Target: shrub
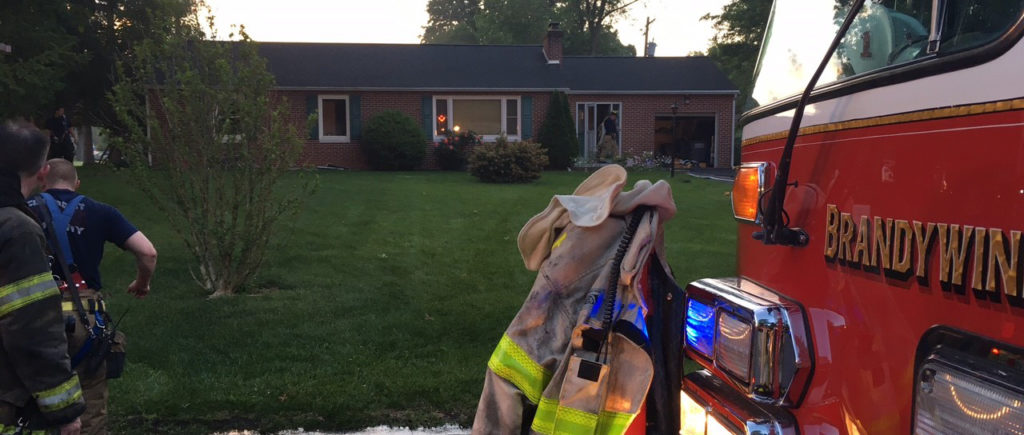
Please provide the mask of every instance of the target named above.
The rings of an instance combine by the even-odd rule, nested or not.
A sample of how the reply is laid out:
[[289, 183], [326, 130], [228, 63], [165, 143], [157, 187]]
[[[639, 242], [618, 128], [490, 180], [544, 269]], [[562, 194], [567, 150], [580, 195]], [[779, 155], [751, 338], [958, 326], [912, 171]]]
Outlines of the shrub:
[[468, 159], [468, 167], [471, 174], [484, 182], [503, 183], [524, 183], [536, 180], [540, 177], [542, 169], [548, 164], [548, 159], [543, 150], [538, 144], [529, 142], [517, 142], [509, 143], [503, 135], [494, 144], [484, 144], [473, 150]]
[[426, 153], [425, 146], [427, 141], [421, 129], [413, 119], [398, 111], [390, 110], [380, 113], [369, 120], [364, 129], [362, 148], [370, 167], [375, 170], [410, 170], [415, 169], [422, 165]]
[[445, 170], [460, 171], [465, 169], [467, 158], [467, 150], [481, 143], [480, 137], [472, 132], [464, 132], [456, 134], [448, 133], [444, 139], [434, 144], [434, 150], [440, 169]]
[[566, 169], [572, 165], [578, 152], [579, 145], [567, 97], [564, 93], [554, 92], [551, 97], [547, 114], [539, 133], [539, 139], [549, 159], [550, 167], [554, 169]]

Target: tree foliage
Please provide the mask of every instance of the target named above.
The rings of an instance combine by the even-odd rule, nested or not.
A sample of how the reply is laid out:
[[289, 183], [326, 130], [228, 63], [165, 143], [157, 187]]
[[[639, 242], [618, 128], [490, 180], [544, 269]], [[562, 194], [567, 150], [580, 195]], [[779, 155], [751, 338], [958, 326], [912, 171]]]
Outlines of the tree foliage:
[[427, 7], [429, 18], [421, 39], [423, 43], [496, 44], [537, 44], [541, 42], [550, 22], [565, 23], [564, 50], [565, 55], [603, 55], [632, 56], [636, 54], [635, 46], [622, 44], [612, 25], [613, 21], [624, 14], [627, 7], [639, 0], [429, 0]]
[[[311, 192], [314, 180], [309, 179], [304, 183], [282, 183], [282, 177], [295, 165], [302, 149], [296, 124], [288, 122], [288, 105], [272, 97], [273, 76], [266, 70], [265, 60], [258, 55], [256, 46], [242, 30], [238, 37], [226, 42], [213, 42], [213, 18], [202, 27], [196, 11], [158, 40], [146, 40], [136, 46], [133, 57], [120, 64], [118, 82], [110, 97], [120, 122], [127, 126], [120, 146], [128, 153], [136, 181], [182, 236], [196, 263], [192, 273], [197, 282], [214, 296], [229, 295], [244, 289], [262, 265], [271, 239], [281, 219], [297, 211], [302, 200]], [[143, 163], [151, 159], [154, 169]]]
[[106, 96], [113, 87], [117, 61], [131, 57], [132, 50], [140, 41], [158, 39], [200, 5], [195, 0], [4, 0], [0, 5], [0, 42], [12, 45], [12, 53], [0, 55], [0, 87], [8, 92], [0, 103], [0, 117], [20, 116], [38, 119], [51, 115], [56, 105], [64, 105], [74, 117], [92, 125], [115, 127], [117, 122]]
[[772, 6], [772, 0], [731, 0], [719, 14], [707, 14], [700, 19], [710, 21], [716, 33], [712, 40], [707, 54], [718, 63], [722, 70], [726, 72], [732, 82], [739, 88], [740, 92], [736, 107], [741, 110], [748, 109], [752, 102], [748, 102], [753, 86], [753, 74]]
[[427, 4], [428, 24], [424, 28], [424, 33], [421, 38], [424, 43], [451, 44], [479, 44], [476, 28], [476, 17], [481, 8], [479, 0], [429, 0]]
[[551, 96], [547, 113], [539, 134], [538, 138], [548, 157], [550, 169], [565, 169], [570, 167], [578, 152], [579, 147], [578, 138], [575, 131], [567, 96], [560, 92], [554, 92]]
[[[639, 0], [563, 0], [560, 5], [560, 10], [562, 18], [569, 26], [570, 31], [567, 35], [567, 41], [566, 48], [567, 52], [594, 55], [601, 54], [622, 55], [627, 47], [633, 56], [637, 53], [634, 46], [625, 46], [618, 41], [617, 33], [613, 30], [611, 24], [614, 19], [625, 14], [628, 7], [634, 4]], [[615, 52], [609, 53], [601, 53], [609, 49]], [[612, 38], [618, 46], [612, 43]]]

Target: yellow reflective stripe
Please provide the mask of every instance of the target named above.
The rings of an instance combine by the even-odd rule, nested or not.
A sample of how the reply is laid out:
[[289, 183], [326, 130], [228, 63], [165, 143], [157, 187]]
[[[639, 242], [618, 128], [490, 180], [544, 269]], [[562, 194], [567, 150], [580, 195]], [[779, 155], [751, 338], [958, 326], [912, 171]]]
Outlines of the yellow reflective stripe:
[[553, 250], [557, 248], [564, 242], [567, 237], [568, 233], [567, 231], [563, 231], [562, 233], [556, 240], [553, 244], [551, 249]]
[[60, 410], [74, 403], [82, 397], [82, 393], [77, 375], [74, 375], [59, 386], [37, 393], [33, 394], [40, 409], [45, 412], [52, 412]]
[[548, 435], [607, 434], [623, 434], [635, 418], [636, 414], [603, 411], [598, 415], [563, 406], [561, 406], [557, 400], [544, 397], [540, 402], [531, 427], [534, 431]]
[[635, 418], [636, 414], [621, 413], [608, 411], [602, 411], [599, 415], [596, 433], [603, 434], [623, 434], [628, 428]]
[[544, 397], [541, 401], [531, 427], [536, 432], [548, 435], [574, 435], [595, 434], [597, 429], [599, 419], [598, 415], [567, 407], [561, 406], [557, 400]]
[[50, 272], [45, 272], [18, 281], [4, 286], [0, 288], [0, 317], [14, 311], [24, 306], [50, 296], [60, 294]]
[[[96, 299], [95, 304], [96, 310], [89, 310], [90, 313], [96, 311], [102, 312], [106, 312], [106, 302]], [[76, 310], [75, 309], [72, 301], [62, 301], [62, 311], [72, 312]], [[83, 300], [83, 305], [88, 311], [88, 304], [87, 300]]]
[[540, 365], [532, 360], [529, 355], [506, 334], [504, 334], [488, 362], [488, 366], [494, 373], [513, 384], [522, 391], [532, 403], [538, 403], [543, 390], [551, 379], [551, 373]]

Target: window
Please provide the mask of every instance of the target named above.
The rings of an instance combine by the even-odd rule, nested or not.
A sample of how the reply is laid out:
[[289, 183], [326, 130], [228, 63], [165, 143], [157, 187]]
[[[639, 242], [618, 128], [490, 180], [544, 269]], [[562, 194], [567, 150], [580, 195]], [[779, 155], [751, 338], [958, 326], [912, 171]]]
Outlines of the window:
[[319, 138], [320, 142], [349, 142], [349, 103], [347, 95], [320, 95], [318, 108]]
[[[889, 69], [934, 55], [939, 56], [987, 44], [1006, 32], [1020, 16], [1024, 1], [1016, 0], [981, 1], [973, 0], [942, 2], [946, 5], [939, 16], [943, 17], [940, 29], [932, 29], [933, 0], [872, 0], [866, 2], [837, 48], [818, 82], [818, 86], [883, 69]], [[759, 57], [752, 96], [758, 105], [768, 104], [800, 93], [804, 89], [828, 48], [849, 9], [849, 0], [810, 2], [791, 0], [778, 0], [775, 4]], [[929, 38], [933, 30], [938, 30], [939, 48], [937, 53], [928, 53]]]
[[494, 141], [501, 133], [518, 140], [520, 129], [520, 101], [518, 97], [464, 96], [440, 97], [435, 97], [434, 128], [435, 136], [441, 136], [451, 132], [456, 133], [470, 131], [482, 136], [485, 141]]

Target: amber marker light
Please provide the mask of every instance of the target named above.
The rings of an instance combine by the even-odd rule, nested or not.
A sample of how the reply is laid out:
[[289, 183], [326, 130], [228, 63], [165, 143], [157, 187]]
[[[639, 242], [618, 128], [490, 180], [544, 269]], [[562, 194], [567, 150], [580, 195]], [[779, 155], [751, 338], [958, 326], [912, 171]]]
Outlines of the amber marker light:
[[737, 172], [732, 191], [732, 203], [734, 215], [737, 219], [756, 223], [761, 221], [758, 212], [758, 200], [764, 191], [766, 163], [761, 162], [755, 163], [746, 163], [740, 166]]

